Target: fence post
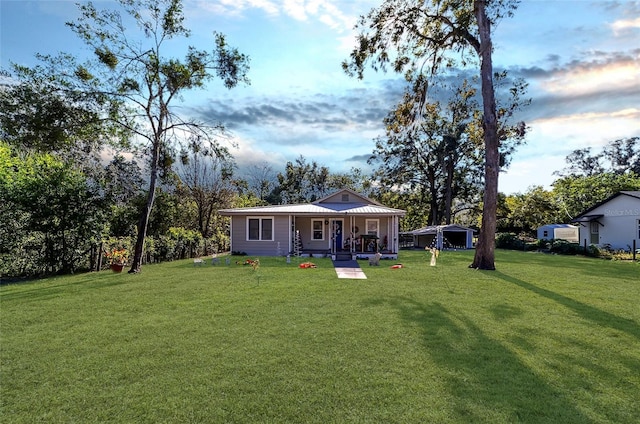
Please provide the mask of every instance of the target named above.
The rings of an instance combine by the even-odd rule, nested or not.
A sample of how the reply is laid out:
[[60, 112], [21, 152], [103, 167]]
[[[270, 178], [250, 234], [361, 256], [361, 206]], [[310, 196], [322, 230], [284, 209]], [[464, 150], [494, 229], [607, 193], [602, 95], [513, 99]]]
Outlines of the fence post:
[[636, 241], [634, 238], [632, 245], [633, 245], [632, 252], [632, 258], [634, 262], [636, 259]]

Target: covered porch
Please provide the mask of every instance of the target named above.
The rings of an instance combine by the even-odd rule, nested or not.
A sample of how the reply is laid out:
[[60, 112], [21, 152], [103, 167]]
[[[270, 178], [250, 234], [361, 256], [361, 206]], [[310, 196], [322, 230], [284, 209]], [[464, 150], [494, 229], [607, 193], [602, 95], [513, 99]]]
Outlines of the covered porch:
[[337, 215], [312, 217], [296, 215], [289, 216], [291, 232], [289, 254], [306, 257], [315, 256], [330, 257], [335, 260], [367, 259], [379, 253], [382, 258], [397, 259], [399, 248], [399, 216], [394, 216], [341, 214]]

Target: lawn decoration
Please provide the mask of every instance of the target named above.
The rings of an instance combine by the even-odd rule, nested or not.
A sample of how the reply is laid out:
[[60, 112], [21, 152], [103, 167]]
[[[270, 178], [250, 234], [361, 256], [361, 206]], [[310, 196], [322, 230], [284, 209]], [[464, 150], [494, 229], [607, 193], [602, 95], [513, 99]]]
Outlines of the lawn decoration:
[[237, 261], [236, 264], [239, 265], [248, 266], [246, 265], [253, 266], [251, 267], [255, 270], [259, 269], [260, 263], [259, 259], [251, 260], [253, 259], [248, 259], [244, 261]]
[[317, 268], [317, 267], [314, 263], [310, 262], [304, 262], [299, 265], [299, 268], [305, 269], [312, 268]]
[[436, 266], [437, 258], [439, 255], [439, 250], [434, 247], [428, 248], [430, 247], [426, 247], [425, 250], [429, 250], [431, 253], [430, 266]]
[[372, 266], [379, 266], [379, 262], [382, 256], [379, 252], [375, 254], [374, 257], [369, 258], [369, 265]]
[[397, 269], [404, 268], [403, 264], [395, 264], [391, 266], [390, 269]]

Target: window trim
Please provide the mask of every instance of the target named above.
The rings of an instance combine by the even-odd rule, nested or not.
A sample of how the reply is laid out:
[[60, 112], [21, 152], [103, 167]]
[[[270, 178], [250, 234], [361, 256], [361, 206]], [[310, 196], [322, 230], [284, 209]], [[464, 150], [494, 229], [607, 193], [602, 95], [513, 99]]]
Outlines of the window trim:
[[365, 222], [365, 234], [368, 235], [372, 234], [370, 231], [369, 227], [369, 223], [375, 222], [376, 224], [375, 236], [379, 237], [380, 235], [380, 220], [378, 219], [366, 219]]
[[[324, 219], [311, 219], [311, 240], [314, 241], [324, 241], [325, 239]], [[317, 231], [314, 226], [318, 221], [320, 224], [321, 238], [315, 238], [315, 232]]]
[[[274, 241], [274, 237], [275, 233], [274, 229], [275, 225], [275, 220], [273, 216], [246, 216], [246, 241], [250, 242], [269, 241]], [[250, 239], [250, 230], [249, 226], [251, 220], [258, 220], [259, 224], [258, 230], [258, 234], [259, 238], [255, 239]], [[271, 220], [271, 239], [263, 239], [264, 226], [263, 222], [266, 220]]]

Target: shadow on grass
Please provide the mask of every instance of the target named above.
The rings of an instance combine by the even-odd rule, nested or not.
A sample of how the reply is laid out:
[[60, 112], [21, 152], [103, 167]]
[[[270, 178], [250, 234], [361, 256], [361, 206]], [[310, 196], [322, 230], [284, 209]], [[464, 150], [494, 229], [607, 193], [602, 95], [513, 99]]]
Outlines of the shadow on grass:
[[[70, 288], [78, 286], [87, 289], [100, 289], [124, 284], [124, 279], [118, 279], [109, 273], [104, 272], [100, 273], [86, 273], [86, 278], [84, 277], [75, 282], [68, 282], [61, 284], [49, 284], [43, 283], [43, 280], [37, 280], [33, 282], [19, 284], [17, 290], [13, 291], [9, 291], [7, 286], [0, 292], [0, 300], [5, 301], [20, 299], [23, 300], [44, 300], [57, 297], [64, 293], [68, 293]], [[60, 277], [64, 281], [68, 281], [68, 277]]]
[[556, 302], [570, 309], [579, 315], [584, 319], [595, 323], [596, 324], [618, 330], [626, 333], [640, 340], [640, 327], [632, 320], [622, 318], [610, 313], [546, 289], [537, 286], [497, 271], [495, 271], [495, 276], [506, 282], [513, 284]]
[[534, 264], [545, 267], [554, 266], [560, 267], [565, 270], [570, 270], [573, 276], [585, 275], [589, 277], [600, 276], [604, 278], [610, 277], [615, 270], [625, 269], [634, 265], [633, 263], [624, 263], [601, 258], [596, 258], [579, 255], [568, 255], [548, 253], [544, 253], [532, 251], [527, 252], [510, 250], [497, 249], [496, 254], [498, 262], [502, 260], [514, 265], [522, 264], [528, 267]]
[[[473, 422], [522, 422], [526, 423], [557, 422], [587, 423], [592, 422], [572, 402], [552, 387], [519, 359], [517, 355], [501, 343], [487, 336], [484, 331], [467, 316], [453, 313], [439, 303], [423, 304], [408, 298], [396, 298], [388, 301], [397, 311], [410, 328], [418, 326], [424, 337], [423, 341], [428, 353], [440, 371], [440, 377], [450, 392], [451, 406], [455, 416], [454, 421]], [[515, 311], [500, 311], [509, 314]]]

